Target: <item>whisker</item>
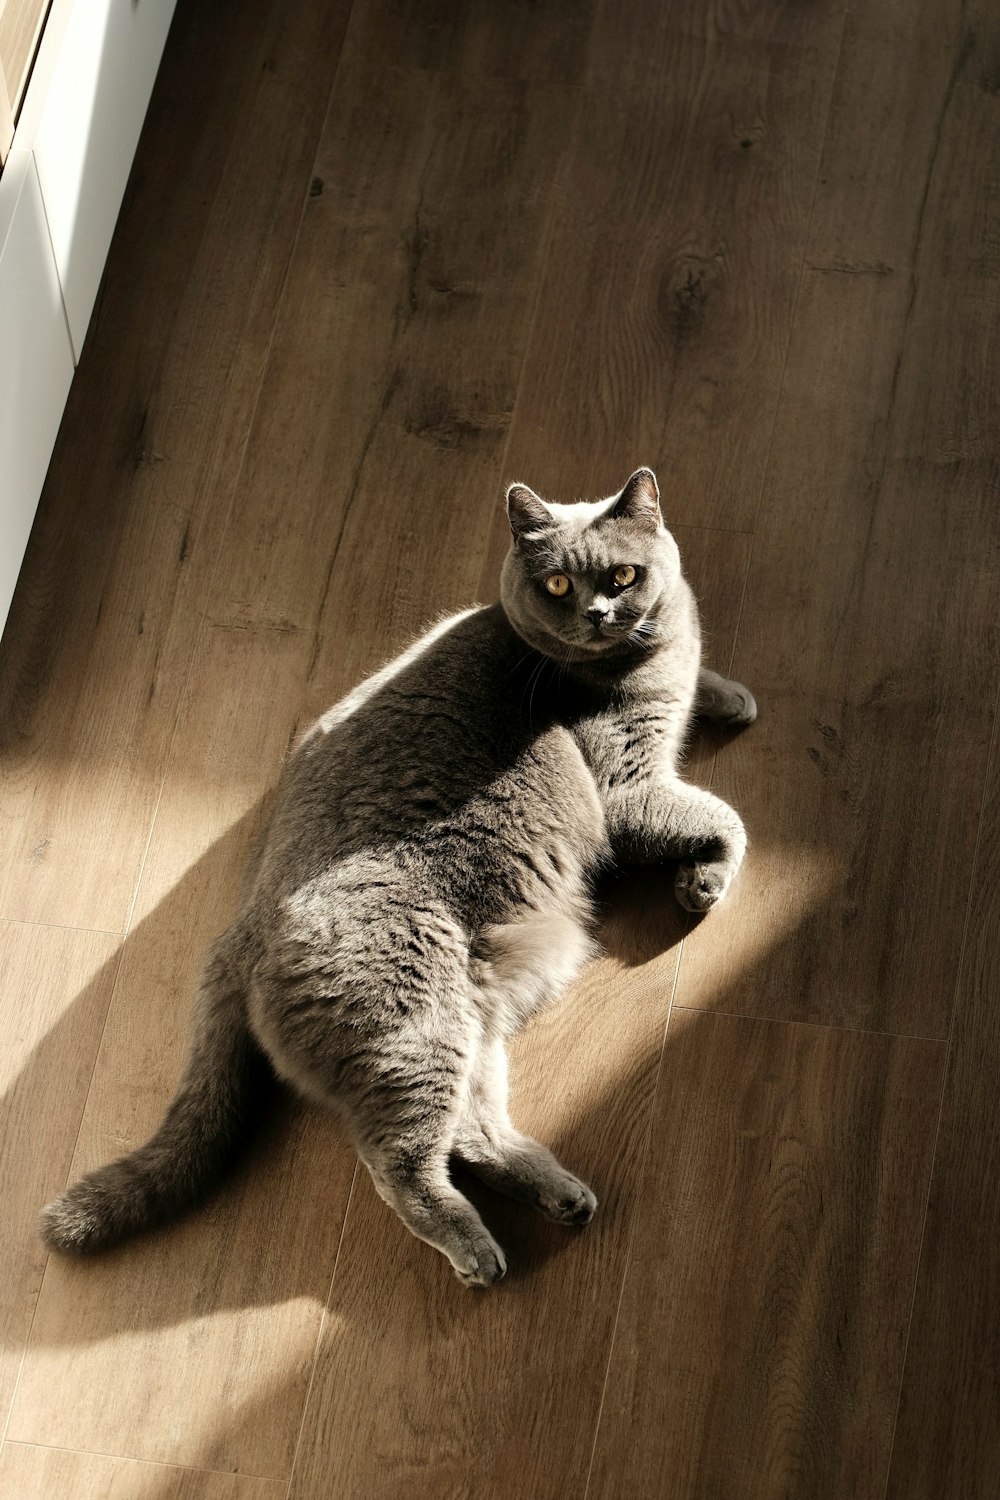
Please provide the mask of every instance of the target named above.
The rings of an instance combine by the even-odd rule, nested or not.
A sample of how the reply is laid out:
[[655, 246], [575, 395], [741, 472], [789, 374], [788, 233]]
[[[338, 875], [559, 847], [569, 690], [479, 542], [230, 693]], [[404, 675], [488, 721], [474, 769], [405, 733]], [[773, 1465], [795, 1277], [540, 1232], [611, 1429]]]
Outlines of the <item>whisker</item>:
[[530, 673], [525, 688], [528, 699], [527, 713], [529, 728], [531, 727], [534, 694], [542, 671], [546, 663], [546, 658], [540, 654], [538, 660]]

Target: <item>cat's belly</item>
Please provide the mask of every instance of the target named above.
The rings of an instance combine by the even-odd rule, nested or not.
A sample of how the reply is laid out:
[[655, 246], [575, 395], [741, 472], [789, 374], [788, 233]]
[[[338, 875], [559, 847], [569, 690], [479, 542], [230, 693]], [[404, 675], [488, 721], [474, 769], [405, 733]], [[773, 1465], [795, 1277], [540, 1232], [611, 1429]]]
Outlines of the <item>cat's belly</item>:
[[592, 876], [609, 857], [604, 811], [593, 777], [572, 735], [555, 725], [480, 776], [469, 765], [475, 746], [458, 766], [422, 757], [419, 770], [402, 755], [392, 757], [390, 778], [385, 760], [312, 766], [311, 784], [299, 784], [287, 823], [279, 816], [265, 859], [263, 887], [272, 893], [264, 919], [273, 973], [304, 968], [311, 989], [323, 989], [332, 1002], [363, 984], [368, 993], [396, 994], [402, 982], [431, 995], [441, 958], [455, 985], [463, 968], [485, 992], [507, 996], [500, 1025], [513, 1026], [575, 973], [591, 950]]
[[537, 910], [525, 909], [514, 915], [510, 921], [483, 928], [478, 935], [471, 958], [472, 976], [488, 1006], [495, 1028], [505, 1035], [518, 1030], [535, 1011], [566, 988], [598, 949], [589, 929], [590, 913], [568, 912], [544, 906]]
[[436, 888], [446, 893], [471, 932], [544, 910], [587, 921], [591, 877], [609, 856], [604, 811], [593, 777], [572, 737], [560, 727], [539, 737], [529, 751], [446, 817], [430, 818], [408, 841], [432, 874]]

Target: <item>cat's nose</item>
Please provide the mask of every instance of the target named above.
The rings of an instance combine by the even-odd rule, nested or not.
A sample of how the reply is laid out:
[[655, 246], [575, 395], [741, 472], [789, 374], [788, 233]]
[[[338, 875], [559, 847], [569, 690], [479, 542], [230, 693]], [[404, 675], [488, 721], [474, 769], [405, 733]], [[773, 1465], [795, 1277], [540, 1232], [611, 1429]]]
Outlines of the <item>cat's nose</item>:
[[610, 606], [607, 600], [598, 595], [584, 613], [588, 621], [595, 625], [601, 625], [609, 613]]

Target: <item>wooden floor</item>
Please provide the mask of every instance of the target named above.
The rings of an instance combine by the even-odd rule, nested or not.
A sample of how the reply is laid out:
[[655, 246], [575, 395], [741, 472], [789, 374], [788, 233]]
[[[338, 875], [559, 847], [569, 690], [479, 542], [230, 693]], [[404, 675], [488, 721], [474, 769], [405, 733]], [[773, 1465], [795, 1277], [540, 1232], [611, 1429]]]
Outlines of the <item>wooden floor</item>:
[[[1000, 1488], [1000, 750], [994, 744], [1000, 665], [1000, 12], [991, 0], [755, 0], [181, 0], [0, 657], [0, 1065], [4, 1090], [0, 1131], [0, 1495], [5, 1500], [543, 1500], [995, 1500]], [[73, 1175], [143, 1140], [179, 1076], [200, 955], [233, 908], [240, 868], [291, 739], [306, 722], [439, 612], [494, 595], [505, 542], [501, 482], [516, 475], [557, 499], [608, 493], [640, 462], [654, 465], [705, 618], [708, 661], [753, 685], [762, 717], [743, 737], [695, 746], [690, 770], [742, 810], [753, 840], [745, 871], [724, 908], [687, 932], [666, 877], [624, 875], [609, 893], [605, 954], [516, 1047], [514, 1113], [598, 1190], [598, 1219], [577, 1235], [483, 1195], [512, 1271], [495, 1293], [473, 1295], [383, 1207], [332, 1120], [286, 1102], [249, 1158], [208, 1210], [94, 1264], [47, 1260], [33, 1230], [37, 1208]]]

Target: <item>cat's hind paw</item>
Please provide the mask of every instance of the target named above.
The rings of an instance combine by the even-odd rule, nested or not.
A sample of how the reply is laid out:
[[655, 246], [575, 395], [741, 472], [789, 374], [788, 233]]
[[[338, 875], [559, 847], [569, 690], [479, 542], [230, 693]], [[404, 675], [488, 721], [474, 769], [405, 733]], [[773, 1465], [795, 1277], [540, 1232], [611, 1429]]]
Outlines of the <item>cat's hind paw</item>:
[[453, 1258], [452, 1263], [457, 1277], [464, 1285], [474, 1288], [485, 1288], [496, 1284], [505, 1276], [507, 1268], [506, 1259], [500, 1246], [489, 1236], [484, 1236], [461, 1257], [461, 1261]]
[[724, 728], [740, 728], [751, 724], [757, 719], [757, 703], [749, 688], [739, 681], [727, 679], [707, 669], [702, 669], [699, 678], [695, 706], [696, 715], [703, 720], [717, 724]]
[[756, 721], [758, 711], [757, 704], [753, 695], [745, 685], [734, 682], [731, 686], [734, 690], [726, 713], [719, 716], [720, 722], [736, 727], [749, 725]]
[[539, 1207], [551, 1220], [570, 1225], [581, 1226], [590, 1222], [596, 1212], [597, 1199], [589, 1187], [571, 1174], [565, 1171], [557, 1188], [553, 1185], [539, 1194]]

